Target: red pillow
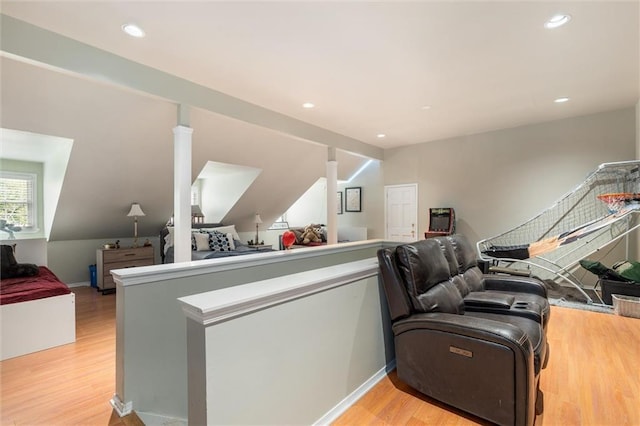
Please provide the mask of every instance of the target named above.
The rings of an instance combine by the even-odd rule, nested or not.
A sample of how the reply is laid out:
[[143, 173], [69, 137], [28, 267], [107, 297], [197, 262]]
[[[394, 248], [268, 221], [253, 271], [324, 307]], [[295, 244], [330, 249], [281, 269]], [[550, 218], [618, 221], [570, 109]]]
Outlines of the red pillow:
[[285, 248], [287, 249], [291, 247], [295, 242], [296, 240], [296, 236], [294, 232], [290, 231], [285, 231], [282, 236], [282, 242]]

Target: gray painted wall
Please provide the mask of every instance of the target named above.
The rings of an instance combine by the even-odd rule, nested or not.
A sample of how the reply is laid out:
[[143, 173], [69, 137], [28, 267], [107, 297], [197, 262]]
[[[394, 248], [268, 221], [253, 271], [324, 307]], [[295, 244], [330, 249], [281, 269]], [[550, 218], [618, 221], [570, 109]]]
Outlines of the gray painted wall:
[[[54, 71], [3, 57], [0, 61], [1, 73], [1, 105], [0, 127], [68, 138], [74, 142], [50, 235], [50, 241], [66, 241], [107, 238], [112, 239], [131, 233], [131, 220], [126, 216], [132, 202], [139, 202], [147, 216], [139, 221], [139, 235], [157, 235], [173, 212], [173, 129], [176, 125], [177, 105], [171, 102], [121, 88]], [[236, 224], [239, 231], [252, 231], [254, 213], [260, 213], [264, 222], [274, 221], [320, 177], [324, 176], [328, 148], [200, 109], [192, 108], [190, 112], [191, 126], [194, 130], [192, 180], [196, 178], [207, 160], [254, 167], [262, 172], [222, 221]], [[339, 150], [340, 177], [351, 175], [363, 159]]]
[[[206, 328], [206, 369], [201, 369], [200, 374], [207, 377], [206, 424], [243, 425], [305, 425], [313, 424], [364, 383], [385, 367], [394, 358], [392, 335], [387, 317], [385, 296], [376, 275], [305, 297], [299, 298], [220, 323]], [[192, 390], [190, 382], [190, 407], [202, 402]], [[189, 424], [203, 424], [198, 417], [192, 418], [190, 410]], [[189, 339], [189, 345], [197, 343], [197, 339]]]
[[457, 216], [457, 230], [475, 241], [502, 233], [529, 219], [550, 206], [563, 195], [574, 188], [601, 163], [635, 159], [636, 129], [634, 107], [620, 110], [467, 136], [393, 149], [385, 151], [384, 174], [384, 185], [418, 183], [420, 213], [419, 218], [419, 230], [426, 230], [428, 226], [428, 207], [454, 206]]
[[[116, 392], [123, 402], [133, 401], [133, 410], [180, 418], [187, 418], [187, 379], [186, 320], [177, 298], [313, 269], [374, 257], [382, 242], [366, 242], [351, 248], [326, 247], [300, 250], [289, 253], [279, 252], [288, 258], [284, 260], [280, 255], [270, 258], [268, 253], [263, 256], [247, 256], [244, 260], [251, 261], [250, 257], [261, 258], [265, 263], [256, 265], [234, 264], [234, 259], [226, 259], [232, 264], [215, 272], [178, 278], [158, 280], [131, 285], [117, 284]], [[164, 268], [170, 272], [170, 266], [149, 267], [156, 273]], [[204, 262], [225, 265], [225, 259]], [[311, 255], [303, 250], [318, 250]]]
[[[73, 285], [89, 285], [90, 281], [89, 265], [96, 264], [96, 250], [102, 247], [107, 243], [115, 243], [116, 240], [120, 240], [121, 247], [131, 247], [133, 244], [133, 238], [129, 237], [121, 237], [123, 238], [103, 239], [76, 240], [70, 241], [49, 241], [47, 244], [47, 250], [48, 266], [63, 282]], [[155, 263], [158, 264], [161, 262], [159, 248], [159, 236], [139, 236], [138, 241], [140, 245], [148, 239], [154, 247]]]
[[[367, 226], [369, 238], [384, 238], [384, 185], [407, 183], [417, 183], [419, 192], [419, 232], [428, 228], [428, 207], [449, 206], [455, 207], [458, 218], [458, 230], [474, 241], [501, 233], [531, 218], [576, 186], [602, 162], [636, 159], [636, 145], [640, 153], [640, 119], [635, 120], [640, 111], [638, 107], [573, 118], [404, 147], [385, 151], [385, 162], [373, 162], [354, 180], [337, 188], [343, 192], [345, 186], [361, 186], [363, 190], [363, 212], [338, 214], [338, 226]], [[95, 248], [107, 241], [102, 240], [49, 242], [49, 256], [52, 268], [66, 281], [72, 283], [88, 280], [88, 265], [95, 262]], [[275, 245], [278, 233], [261, 231], [261, 236]], [[278, 192], [288, 192], [287, 183], [274, 179], [273, 187], [278, 185]], [[129, 218], [123, 217], [127, 236], [132, 232]], [[245, 235], [252, 237], [254, 231], [250, 227]], [[294, 199], [290, 194], [281, 197]], [[324, 158], [324, 151], [316, 154]], [[623, 254], [613, 253], [618, 258]]]
[[[155, 239], [173, 211], [173, 128], [176, 124], [176, 104], [139, 93], [38, 67], [3, 57], [1, 61], [0, 127], [74, 139], [74, 143], [54, 219], [47, 250], [51, 267], [63, 281], [71, 284], [89, 281], [88, 265], [95, 263], [95, 249], [103, 244], [132, 235], [132, 219], [126, 216], [132, 202], [139, 202], [147, 216], [139, 219], [139, 235]], [[240, 201], [224, 219], [225, 223], [236, 224], [238, 231], [253, 232], [253, 214], [260, 213], [266, 226], [280, 215], [320, 177], [325, 175], [327, 148], [199, 109], [191, 109], [191, 124], [193, 128], [193, 180], [208, 160], [257, 167], [263, 171]], [[363, 159], [338, 150], [338, 160], [342, 166], [339, 172], [340, 179], [350, 175]]]
[[[124, 88], [141, 75], [157, 77], [140, 79], [149, 92], [176, 100], [196, 89], [187, 82], [178, 82], [151, 70], [73, 42], [3, 17], [3, 48], [70, 70], [63, 73], [5, 57], [1, 58], [1, 127], [72, 138], [74, 146], [51, 233], [51, 241], [68, 241], [62, 253], [51, 253], [62, 268], [65, 282], [78, 282], [90, 259], [84, 255], [79, 262], [63, 253], [84, 253], [90, 243], [81, 242], [73, 250], [71, 242], [106, 238], [112, 239], [129, 234], [130, 220], [125, 216], [132, 201], [141, 202], [148, 216], [140, 225], [140, 235], [155, 235], [172, 212], [172, 129], [176, 122], [176, 102]], [[419, 183], [420, 229], [427, 229], [426, 210], [432, 205], [452, 205], [457, 207], [460, 229], [474, 239], [492, 235], [523, 221], [573, 187], [599, 163], [640, 155], [639, 125], [630, 126], [632, 114], [619, 111], [439, 141], [386, 151], [377, 175], [371, 170], [350, 184], [363, 187], [363, 212], [340, 215], [338, 225], [367, 226], [370, 237], [383, 237], [383, 184]], [[345, 137], [289, 120], [272, 112], [262, 111], [218, 94], [208, 93], [201, 109], [191, 111], [191, 123], [194, 128], [194, 179], [199, 171], [198, 165], [207, 160], [218, 160], [264, 168], [264, 173], [224, 221], [238, 225], [240, 231], [251, 232], [253, 213], [260, 212], [264, 221], [275, 219], [323, 173], [327, 147], [300, 141], [333, 141], [344, 148], [362, 145]], [[254, 114], [252, 122], [263, 124], [273, 131], [205, 110], [214, 98], [226, 107], [242, 104], [243, 118]], [[112, 68], [88, 60], [76, 62], [78, 57], [104, 59]], [[298, 137], [283, 136], [282, 130], [294, 130]], [[26, 41], [41, 40], [29, 47]], [[62, 50], [76, 54], [59, 55]], [[495, 207], [487, 215], [487, 205]], [[103, 66], [97, 72], [92, 66]], [[80, 77], [74, 71], [86, 74]]]

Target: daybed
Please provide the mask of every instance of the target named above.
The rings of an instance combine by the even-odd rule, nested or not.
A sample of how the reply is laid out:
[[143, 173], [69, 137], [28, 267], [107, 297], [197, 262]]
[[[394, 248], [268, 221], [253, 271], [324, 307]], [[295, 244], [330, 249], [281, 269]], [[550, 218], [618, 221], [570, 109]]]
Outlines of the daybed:
[[[296, 239], [293, 245], [288, 248], [293, 249], [305, 247], [323, 246], [327, 244], [327, 231], [325, 225], [319, 224], [311, 224], [304, 227], [292, 227], [287, 230], [295, 233]], [[338, 242], [362, 241], [367, 239], [367, 227], [339, 227], [337, 232], [338, 236]], [[311, 241], [305, 242], [304, 239], [305, 231], [309, 229], [313, 229], [321, 241]], [[284, 250], [283, 237], [284, 233], [279, 236], [279, 246], [280, 250]]]
[[[200, 224], [192, 224], [192, 260], [199, 260], [242, 255], [251, 254], [258, 252], [273, 251], [272, 247], [251, 247], [240, 241], [240, 238], [235, 229], [235, 225], [224, 225], [217, 223], [204, 223]], [[173, 263], [174, 258], [173, 251], [173, 227], [167, 226], [161, 230], [160, 237], [160, 244], [162, 263]]]
[[2, 321], [1, 332], [0, 358], [3, 360], [65, 344], [75, 342], [75, 296], [66, 285], [59, 280], [51, 270], [41, 265], [37, 275], [31, 276], [4, 279], [0, 279], [0, 316]]

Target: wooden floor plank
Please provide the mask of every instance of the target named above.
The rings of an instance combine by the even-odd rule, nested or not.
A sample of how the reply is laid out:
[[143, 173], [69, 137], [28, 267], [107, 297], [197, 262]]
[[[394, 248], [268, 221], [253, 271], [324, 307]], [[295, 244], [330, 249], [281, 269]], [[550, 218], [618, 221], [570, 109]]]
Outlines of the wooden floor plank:
[[0, 408], [2, 425], [126, 425], [130, 426], [144, 424], [135, 416], [121, 418], [114, 413], [108, 402], [115, 392], [115, 295], [103, 295], [88, 287], [72, 288], [76, 296], [76, 342], [66, 345], [6, 360], [0, 363]]
[[[108, 404], [115, 388], [115, 295], [104, 296], [89, 288], [76, 288], [77, 342], [0, 362], [0, 408], [2, 425], [87, 425], [138, 426], [143, 424], [135, 414], [120, 419]], [[545, 413], [537, 418], [536, 425], [612, 425], [640, 426], [640, 319], [636, 319], [566, 308], [553, 307], [548, 333], [551, 350], [549, 365], [542, 375], [541, 387], [545, 395]], [[335, 421], [334, 425], [481, 425], [487, 423], [422, 395], [399, 380], [395, 372], [391, 372]]]
[[[541, 377], [541, 388], [544, 392], [545, 412], [536, 419], [536, 425], [582, 425], [615, 426], [619, 425], [640, 426], [640, 319], [629, 318], [613, 315], [553, 306], [547, 333], [550, 346], [550, 362]], [[397, 424], [418, 425], [465, 425], [486, 424], [482, 420], [462, 413], [419, 394], [405, 385], [392, 372], [335, 421], [337, 425], [359, 424], [356, 413], [384, 412], [384, 419], [399, 419]], [[389, 398], [389, 393], [406, 396], [414, 401], [398, 403], [398, 397]], [[383, 397], [370, 398], [380, 393]]]

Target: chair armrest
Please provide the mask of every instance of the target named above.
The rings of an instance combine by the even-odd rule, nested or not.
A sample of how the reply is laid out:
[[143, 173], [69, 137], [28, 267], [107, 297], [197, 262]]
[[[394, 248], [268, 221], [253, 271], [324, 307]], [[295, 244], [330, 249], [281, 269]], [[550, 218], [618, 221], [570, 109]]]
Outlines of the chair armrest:
[[514, 325], [490, 319], [443, 313], [425, 313], [394, 322], [393, 327], [398, 377], [410, 386], [433, 398], [498, 424], [527, 425], [533, 424], [538, 376], [535, 372], [532, 345], [524, 332]]
[[514, 350], [522, 352], [523, 356], [533, 358], [533, 351], [532, 346], [525, 332], [514, 325], [484, 318], [467, 317], [463, 315], [440, 313], [426, 313], [412, 316], [394, 323], [392, 328], [395, 336], [410, 331], [420, 330], [441, 332], [487, 342], [500, 344], [509, 347]]
[[524, 293], [535, 294], [547, 298], [547, 291], [546, 287], [542, 281], [536, 278], [529, 277], [507, 276], [487, 274], [483, 276], [486, 290], [506, 291]]
[[515, 300], [513, 295], [506, 293], [488, 293], [484, 291], [478, 292], [471, 292], [465, 296], [463, 300], [466, 307], [483, 307], [510, 310]]

